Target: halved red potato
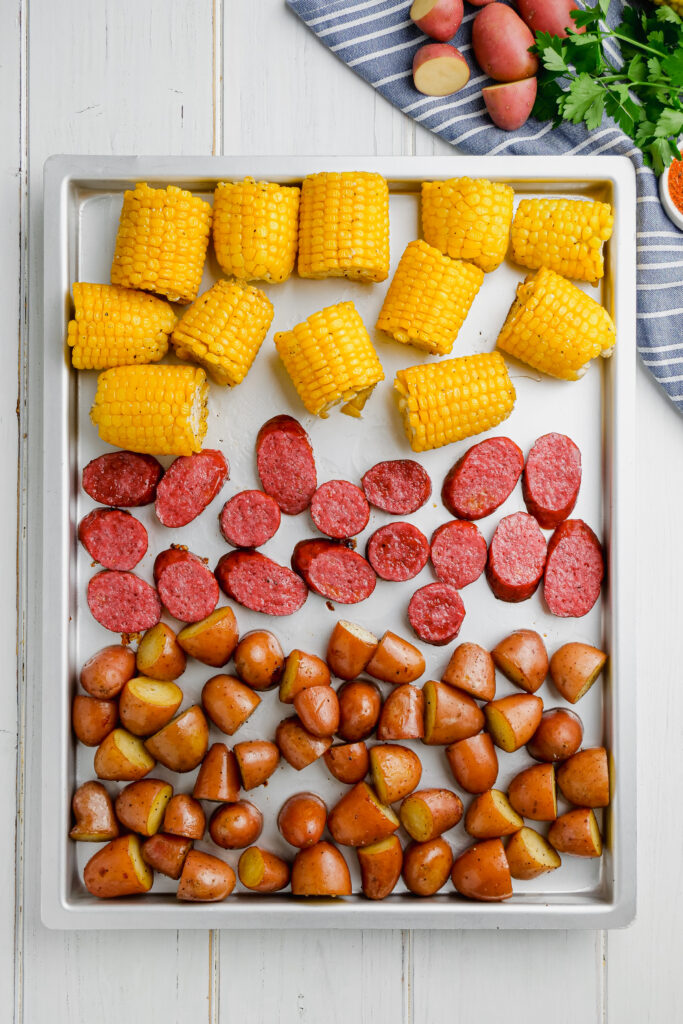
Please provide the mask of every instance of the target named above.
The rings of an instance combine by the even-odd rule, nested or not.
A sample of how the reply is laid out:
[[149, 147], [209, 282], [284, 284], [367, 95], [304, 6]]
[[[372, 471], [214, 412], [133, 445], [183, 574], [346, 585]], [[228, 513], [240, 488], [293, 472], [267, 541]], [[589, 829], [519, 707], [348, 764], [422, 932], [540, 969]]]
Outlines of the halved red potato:
[[352, 680], [343, 684], [337, 692], [340, 708], [340, 722], [337, 735], [351, 744], [365, 739], [372, 734], [377, 724], [380, 714], [382, 705], [382, 698], [378, 687], [373, 683], [363, 680]]
[[494, 647], [491, 653], [496, 667], [513, 683], [529, 693], [533, 693], [541, 687], [548, 673], [549, 663], [546, 648], [540, 635], [533, 630], [519, 629], [503, 639]]
[[609, 785], [609, 769], [607, 753], [604, 747], [583, 749], [572, 756], [558, 768], [557, 781], [563, 796], [571, 803], [584, 807], [607, 807], [610, 798]]
[[486, 728], [496, 745], [507, 752], [513, 752], [526, 744], [531, 738], [540, 724], [543, 708], [543, 700], [534, 694], [514, 694], [490, 702], [483, 708], [486, 721]]
[[292, 894], [296, 896], [339, 896], [350, 895], [352, 891], [349, 869], [340, 851], [329, 842], [319, 842], [312, 846], [299, 850], [292, 865], [291, 886]]
[[280, 755], [278, 747], [274, 743], [264, 740], [253, 740], [239, 743], [234, 746], [233, 752], [237, 760], [243, 788], [247, 791], [265, 784], [278, 766]]
[[179, 836], [158, 832], [145, 840], [141, 848], [142, 856], [145, 862], [154, 870], [174, 879], [179, 879], [185, 859], [192, 847], [192, 840]]
[[236, 802], [223, 804], [214, 811], [209, 824], [209, 833], [214, 843], [225, 849], [240, 849], [250, 846], [257, 840], [263, 829], [263, 815], [257, 807], [248, 801], [242, 800]]
[[316, 794], [308, 792], [301, 792], [292, 796], [285, 801], [280, 810], [277, 821], [278, 827], [284, 839], [291, 845], [300, 848], [309, 847], [318, 843], [325, 828], [327, 817], [327, 807], [321, 798]]
[[285, 659], [279, 640], [268, 630], [254, 630], [247, 633], [240, 639], [233, 656], [236, 673], [241, 680], [256, 690], [266, 690], [278, 684], [284, 671]]
[[176, 794], [171, 799], [166, 808], [163, 824], [163, 832], [191, 839], [202, 839], [206, 826], [206, 818], [201, 804], [189, 794]]
[[207, 751], [209, 738], [208, 724], [201, 708], [197, 705], [193, 705], [145, 741], [146, 748], [156, 759], [172, 771], [183, 772], [191, 771], [201, 762]]
[[274, 854], [253, 845], [241, 854], [238, 864], [238, 876], [242, 884], [250, 890], [260, 892], [274, 892], [285, 888], [289, 882], [290, 876], [290, 868], [288, 863]]
[[455, 648], [448, 665], [442, 677], [442, 682], [459, 689], [480, 700], [489, 701], [495, 698], [496, 687], [494, 662], [489, 652], [474, 643], [461, 643]]
[[80, 675], [80, 683], [84, 690], [90, 695], [99, 699], [112, 699], [118, 695], [127, 681], [134, 676], [136, 667], [135, 654], [129, 647], [122, 645], [110, 645], [97, 652], [88, 659], [83, 666]]
[[366, 744], [361, 741], [355, 743], [334, 745], [327, 750], [323, 756], [329, 772], [339, 781], [345, 784], [352, 785], [364, 779], [368, 772], [370, 766], [368, 750]]
[[475, 794], [484, 792], [494, 786], [498, 773], [498, 760], [492, 738], [486, 731], [462, 740], [448, 746], [445, 752], [455, 780], [462, 789]]
[[508, 838], [506, 849], [506, 855], [512, 877], [517, 879], [524, 880], [532, 879], [561, 866], [561, 859], [557, 853], [544, 837], [531, 828], [525, 826]]
[[399, 813], [401, 823], [413, 840], [423, 843], [434, 839], [455, 826], [461, 820], [463, 813], [463, 803], [458, 795], [447, 789], [432, 788], [414, 792], [403, 800]]
[[152, 678], [138, 676], [128, 681], [121, 692], [119, 700], [119, 712], [122, 723], [128, 731], [138, 736], [149, 736], [162, 728], [173, 718], [183, 699], [183, 691], [172, 681], [158, 681]]
[[294, 699], [294, 708], [302, 724], [312, 735], [320, 737], [332, 737], [338, 728], [340, 716], [339, 703], [336, 693], [329, 684], [307, 688], [298, 692]]
[[425, 658], [416, 646], [388, 630], [383, 636], [366, 667], [365, 672], [378, 680], [394, 684], [410, 683], [419, 678], [425, 670]]
[[505, 131], [515, 131], [522, 127], [526, 122], [531, 114], [537, 95], [537, 80], [535, 76], [518, 81], [501, 83], [483, 88], [482, 97], [490, 117], [495, 125]]
[[439, 836], [425, 842], [411, 842], [404, 852], [402, 875], [407, 888], [414, 894], [420, 896], [431, 896], [441, 889], [446, 882], [453, 866], [453, 853], [448, 843]]
[[607, 656], [605, 652], [586, 644], [573, 642], [562, 645], [553, 655], [550, 661], [550, 673], [552, 681], [559, 692], [569, 703], [574, 704], [585, 695], [598, 677], [603, 669]]
[[214, 743], [207, 752], [201, 763], [193, 789], [193, 797], [198, 800], [204, 800], [214, 802], [232, 802], [238, 800], [240, 787], [240, 778], [236, 758], [233, 752], [223, 743]]
[[511, 805], [522, 817], [537, 821], [553, 821], [557, 816], [557, 805], [555, 775], [555, 770], [552, 763], [533, 764], [519, 773], [510, 781], [508, 788], [508, 798]]
[[135, 895], [148, 892], [153, 882], [153, 872], [142, 858], [139, 835], [129, 834], [115, 839], [96, 852], [86, 865], [84, 871], [84, 884], [90, 893], [99, 898], [110, 898]]
[[572, 756], [580, 747], [583, 737], [583, 725], [578, 715], [568, 709], [560, 708], [555, 708], [544, 711], [539, 725], [527, 746], [528, 753], [536, 760], [550, 762], [557, 762]]
[[370, 762], [373, 785], [381, 803], [390, 804], [402, 799], [414, 790], [420, 782], [422, 771], [422, 765], [417, 754], [408, 748], [398, 744], [382, 744], [373, 746], [370, 750]]
[[576, 808], [558, 817], [551, 826], [548, 835], [548, 840], [558, 852], [585, 857], [600, 857], [602, 853], [602, 839], [593, 809], [589, 808]]
[[511, 834], [523, 826], [524, 822], [520, 815], [514, 810], [505, 794], [499, 790], [491, 789], [477, 796], [470, 805], [466, 813], [464, 825], [466, 832], [475, 838], [482, 839], [489, 839]]
[[280, 722], [276, 730], [275, 740], [282, 756], [290, 765], [298, 771], [303, 769], [323, 755], [333, 743], [331, 737], [316, 737], [309, 733], [303, 726], [297, 716], [293, 716]]
[[389, 806], [382, 803], [371, 788], [365, 782], [360, 782], [345, 794], [329, 812], [327, 823], [329, 831], [335, 841], [341, 845], [356, 846], [366, 846], [389, 836], [399, 827], [399, 820]]
[[118, 706], [114, 700], [104, 700], [79, 694], [75, 696], [72, 707], [72, 726], [77, 739], [86, 746], [98, 746], [115, 727], [118, 721]]
[[214, 725], [228, 735], [233, 735], [255, 710], [261, 701], [261, 697], [250, 686], [233, 676], [221, 674], [209, 679], [204, 685], [201, 698], [204, 709]]
[[374, 634], [360, 626], [347, 620], [341, 620], [335, 625], [329, 641], [326, 656], [327, 663], [332, 673], [341, 679], [348, 680], [354, 679], [363, 672], [378, 646], [378, 639]]
[[116, 781], [134, 781], [147, 775], [155, 765], [155, 761], [146, 748], [142, 740], [121, 728], [116, 728], [107, 735], [96, 751], [94, 759], [95, 774], [101, 779]]
[[363, 893], [369, 899], [377, 900], [386, 898], [393, 890], [400, 876], [403, 862], [403, 853], [400, 841], [396, 835], [392, 835], [384, 839], [364, 847], [357, 848], [357, 853], [361, 875], [361, 881]]
[[169, 783], [156, 779], [143, 779], [131, 783], [122, 789], [115, 800], [115, 811], [118, 819], [124, 827], [147, 837], [155, 834], [160, 829], [167, 806], [173, 794], [173, 788]]
[[377, 740], [385, 740], [418, 739], [424, 737], [424, 695], [422, 690], [410, 684], [401, 684], [390, 693], [382, 707], [377, 728]]
[[484, 714], [472, 697], [444, 683], [429, 680], [423, 687], [425, 707], [425, 723], [424, 742], [429, 745], [450, 744], [479, 733], [484, 726]]
[[199, 661], [213, 667], [222, 667], [229, 661], [238, 643], [238, 627], [234, 613], [230, 607], [226, 606], [215, 610], [207, 617], [184, 627], [177, 636], [178, 643], [185, 652]]
[[455, 860], [451, 874], [451, 879], [455, 888], [461, 895], [481, 901], [501, 901], [512, 896], [511, 876], [503, 845], [499, 837], [478, 843], [468, 848]]
[[444, 96], [456, 93], [467, 84], [470, 74], [467, 63], [457, 48], [447, 43], [431, 43], [423, 46], [416, 52], [413, 62], [413, 82], [417, 91], [430, 96]]
[[233, 891], [236, 879], [233, 869], [218, 857], [193, 849], [186, 856], [181, 875], [177, 895], [178, 900], [193, 902], [213, 902], [222, 901]]
[[410, 17], [421, 31], [435, 40], [444, 41], [451, 39], [457, 32], [463, 17], [463, 5], [462, 0], [414, 0], [410, 12]]
[[283, 674], [280, 682], [279, 695], [280, 700], [285, 703], [293, 703], [294, 699], [298, 693], [309, 687], [330, 686], [331, 682], [330, 671], [327, 665], [321, 658], [298, 649], [294, 649], [287, 657]]
[[136, 664], [138, 675], [161, 681], [173, 681], [184, 673], [186, 666], [186, 656], [185, 652], [179, 643], [175, 633], [166, 623], [160, 622], [145, 632], [139, 644], [136, 655]]
[[106, 789], [101, 783], [91, 780], [78, 787], [74, 793], [72, 800], [72, 807], [75, 823], [69, 833], [71, 839], [84, 842], [102, 842], [112, 840], [120, 834], [111, 799]]

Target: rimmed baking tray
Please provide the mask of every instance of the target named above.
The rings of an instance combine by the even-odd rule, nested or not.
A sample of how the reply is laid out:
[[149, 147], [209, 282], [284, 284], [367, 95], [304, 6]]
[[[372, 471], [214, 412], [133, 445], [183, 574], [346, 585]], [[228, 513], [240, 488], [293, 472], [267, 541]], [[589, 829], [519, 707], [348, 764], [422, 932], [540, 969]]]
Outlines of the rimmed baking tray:
[[[31, 438], [32, 456], [42, 468], [42, 536], [35, 532], [31, 542], [42, 545], [42, 616], [30, 624], [30, 635], [41, 638], [41, 654], [34, 662], [43, 698], [42, 917], [54, 928], [411, 928], [600, 928], [626, 925], [635, 913], [636, 861], [634, 552], [635, 300], [635, 193], [633, 168], [627, 159], [608, 157], [453, 157], [436, 158], [200, 157], [53, 157], [46, 163], [44, 213], [44, 325], [31, 339], [31, 400], [43, 404], [43, 437]], [[493, 434], [507, 434], [527, 452], [536, 437], [553, 429], [570, 434], [582, 450], [584, 479], [574, 515], [588, 521], [603, 539], [609, 563], [601, 600], [583, 620], [559, 619], [546, 612], [540, 592], [519, 606], [495, 601], [483, 577], [462, 592], [467, 614], [459, 638], [490, 647], [513, 628], [530, 627], [543, 634], [550, 652], [569, 639], [604, 645], [611, 655], [604, 677], [576, 707], [585, 725], [584, 745], [606, 744], [613, 760], [613, 797], [602, 821], [606, 849], [600, 861], [565, 857], [562, 869], [530, 882], [515, 883], [515, 896], [503, 905], [470, 902], [455, 895], [449, 882], [435, 898], [418, 899], [400, 891], [378, 904], [357, 895], [339, 900], [298, 900], [286, 893], [266, 897], [238, 891], [222, 904], [178, 904], [173, 883], [159, 875], [148, 897], [104, 902], [92, 898], [82, 886], [82, 867], [97, 847], [68, 840], [71, 795], [76, 785], [93, 775], [91, 749], [76, 746], [70, 730], [70, 707], [81, 663], [97, 649], [117, 639], [92, 620], [83, 595], [93, 567], [76, 539], [77, 522], [94, 505], [79, 487], [82, 465], [109, 448], [100, 442], [88, 416], [97, 374], [72, 371], [65, 347], [65, 326], [71, 310], [70, 287], [74, 279], [107, 282], [123, 190], [139, 180], [162, 186], [173, 183], [209, 197], [217, 181], [247, 176], [291, 184], [318, 170], [371, 170], [383, 174], [390, 182], [392, 273], [407, 242], [418, 236], [420, 181], [467, 175], [509, 182], [519, 195], [593, 196], [615, 204], [615, 233], [606, 247], [606, 275], [597, 293], [616, 319], [618, 342], [612, 359], [596, 360], [580, 383], [552, 381], [511, 360], [509, 369], [518, 394], [514, 413]], [[156, 521], [151, 507], [135, 510], [149, 531], [151, 548], [136, 571], [149, 580], [154, 554], [171, 543], [184, 543], [214, 564], [226, 549], [215, 520], [223, 501], [238, 490], [257, 485], [253, 445], [259, 425], [276, 412], [288, 412], [303, 421], [315, 447], [320, 481], [341, 476], [355, 481], [377, 460], [410, 456], [392, 394], [395, 370], [431, 358], [376, 334], [372, 329], [388, 284], [366, 285], [345, 280], [303, 281], [294, 276], [284, 284], [265, 287], [275, 306], [274, 324], [245, 382], [232, 392], [212, 385], [207, 445], [225, 450], [232, 473], [219, 499], [197, 520], [182, 531], [167, 530]], [[358, 421], [334, 411], [326, 421], [306, 415], [273, 350], [272, 333], [342, 299], [353, 299], [375, 339], [386, 376]], [[348, 616], [378, 633], [389, 628], [411, 637], [405, 609], [413, 589], [434, 578], [428, 566], [413, 582], [398, 584], [379, 583], [372, 597], [359, 606], [330, 608], [313, 594], [294, 617], [272, 620], [236, 607], [240, 630], [266, 626], [277, 632], [286, 650], [298, 646], [322, 655], [335, 620]], [[486, 279], [456, 343], [453, 355], [490, 351], [524, 270], [508, 262]], [[266, 787], [249, 793], [267, 820], [260, 844], [292, 856], [274, 824], [277, 809], [289, 793], [312, 788], [332, 804], [344, 790], [318, 761], [300, 774], [282, 765]], [[448, 517], [438, 497], [447, 470], [473, 441], [464, 441], [419, 457], [435, 485], [431, 501], [409, 519], [428, 534]], [[279, 703], [276, 692], [269, 693], [235, 739], [272, 738], [276, 723], [291, 711]], [[264, 551], [286, 565], [295, 541], [314, 532], [306, 515], [288, 518]], [[441, 748], [418, 748], [424, 767], [422, 785], [454, 786]], [[212, 670], [194, 662], [179, 681], [188, 704], [195, 701]], [[428, 663], [424, 679], [440, 678], [452, 649], [421, 646]], [[488, 541], [501, 515], [523, 507], [520, 484], [499, 511], [479, 524]], [[529, 761], [524, 750], [501, 756], [500, 789]], [[173, 780], [179, 791], [190, 791], [193, 778], [155, 769], [153, 774]], [[460, 825], [446, 835], [456, 854], [470, 842]], [[389, 517], [375, 509], [358, 546]], [[564, 704], [548, 682], [540, 692], [547, 708]], [[221, 275], [210, 255], [202, 288]], [[355, 852], [343, 850], [358, 888]], [[236, 867], [239, 852], [216, 851]], [[499, 675], [498, 696], [514, 689]]]

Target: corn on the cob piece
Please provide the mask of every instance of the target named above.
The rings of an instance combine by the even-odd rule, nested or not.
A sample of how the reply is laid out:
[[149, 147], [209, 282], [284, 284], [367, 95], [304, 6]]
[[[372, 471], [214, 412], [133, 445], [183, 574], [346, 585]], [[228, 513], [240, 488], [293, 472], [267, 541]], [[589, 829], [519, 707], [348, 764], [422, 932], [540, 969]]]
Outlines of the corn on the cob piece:
[[168, 338], [177, 319], [172, 307], [165, 301], [145, 293], [118, 286], [75, 282], [73, 286], [74, 318], [68, 322], [67, 342], [72, 351], [72, 365], [78, 369], [104, 369], [115, 366], [155, 362], [163, 358], [168, 349]]
[[119, 367], [107, 370], [99, 375], [95, 400], [90, 414], [102, 440], [124, 449], [157, 455], [188, 455], [201, 449], [207, 426], [207, 406], [208, 384], [204, 371], [199, 367], [156, 365]]
[[384, 373], [367, 331], [353, 303], [348, 301], [324, 309], [313, 314], [290, 330], [277, 333], [274, 340], [279, 355], [306, 409], [313, 414], [326, 418], [330, 408], [342, 401], [346, 403], [340, 411], [358, 417], [375, 384], [384, 379]]
[[583, 376], [590, 360], [599, 355], [610, 356], [616, 340], [615, 326], [607, 311], [597, 302], [572, 283], [548, 268], [544, 267], [529, 275], [517, 286], [517, 296], [511, 307], [497, 340], [498, 347], [512, 356], [546, 374], [566, 380], [576, 380]]
[[516, 394], [503, 358], [498, 352], [459, 357], [436, 363], [426, 363], [398, 371], [394, 383], [408, 441], [415, 452], [427, 451], [474, 435], [492, 428], [507, 418], [513, 410]]
[[173, 332], [171, 340], [178, 358], [194, 361], [201, 365], [217, 384], [232, 386], [239, 384], [247, 374], [266, 335], [273, 316], [273, 307], [265, 294], [255, 287], [232, 281], [220, 280], [194, 302], [184, 314]]
[[400, 261], [386, 296], [376, 324], [377, 328], [391, 335], [396, 341], [409, 344], [432, 353], [441, 355], [450, 353], [459, 331], [484, 278], [484, 273], [477, 267], [466, 262], [452, 260], [422, 240], [410, 242]]
[[511, 229], [512, 257], [517, 264], [533, 270], [546, 266], [567, 278], [596, 283], [604, 276], [603, 243], [611, 237], [613, 225], [613, 215], [611, 205], [596, 201], [543, 198], [521, 200], [515, 215]]
[[508, 247], [509, 233], [513, 212], [513, 189], [507, 185], [486, 180], [463, 177], [449, 180], [423, 183], [421, 209], [424, 240], [452, 258], [464, 260], [473, 263], [485, 272], [492, 272], [502, 263]]
[[384, 281], [388, 275], [390, 262], [389, 241], [389, 196], [387, 182], [381, 175], [367, 172], [309, 174], [303, 181], [300, 206], [298, 272], [301, 277], [318, 279], [343, 276], [364, 281]]
[[296, 260], [298, 232], [298, 218], [300, 189], [247, 178], [237, 183], [219, 182], [214, 194], [213, 215], [213, 239], [217, 260], [224, 273], [243, 280], [265, 280], [271, 282], [282, 282], [290, 276]]
[[133, 190], [125, 191], [111, 273], [112, 283], [165, 295], [168, 299], [185, 303], [194, 301], [199, 291], [211, 226], [211, 209], [210, 204], [173, 185], [163, 189], [150, 188], [146, 183], [138, 183]]

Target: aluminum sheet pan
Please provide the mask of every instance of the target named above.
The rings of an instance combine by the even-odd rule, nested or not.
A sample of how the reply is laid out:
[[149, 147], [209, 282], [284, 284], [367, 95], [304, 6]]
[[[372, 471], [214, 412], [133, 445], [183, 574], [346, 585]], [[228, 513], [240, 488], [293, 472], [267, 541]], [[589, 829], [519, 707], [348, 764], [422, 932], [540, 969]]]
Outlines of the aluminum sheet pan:
[[[42, 661], [34, 659], [43, 693], [42, 913], [45, 924], [58, 928], [380, 928], [604, 928], [628, 924], [635, 912], [636, 854], [634, 576], [635, 187], [631, 163], [623, 158], [452, 157], [438, 158], [172, 158], [52, 157], [45, 169], [44, 332], [32, 338], [31, 401], [43, 403], [44, 436], [31, 439], [34, 465], [41, 466], [42, 535], [31, 539], [42, 546], [42, 618], [31, 623], [31, 635], [42, 638]], [[593, 196], [612, 202], [616, 210], [614, 235], [606, 248], [606, 276], [597, 293], [616, 319], [618, 344], [611, 360], [596, 360], [580, 383], [556, 382], [510, 360], [518, 400], [512, 416], [491, 433], [510, 435], [526, 452], [537, 436], [552, 430], [569, 433], [582, 450], [584, 477], [575, 513], [602, 534], [608, 558], [607, 584], [596, 607], [582, 620], [553, 618], [545, 609], [540, 592], [519, 606], [495, 601], [483, 577], [462, 592], [467, 614], [459, 638], [491, 647], [514, 627], [533, 627], [545, 637], [550, 652], [571, 638], [607, 647], [609, 668], [577, 708], [585, 727], [584, 745], [606, 744], [613, 758], [614, 797], [602, 820], [606, 851], [599, 861], [565, 857], [561, 869], [532, 881], [515, 883], [515, 896], [503, 905], [471, 902], [456, 896], [449, 881], [439, 895], [424, 900], [406, 895], [401, 882], [392, 898], [376, 904], [358, 895], [340, 900], [300, 900], [286, 893], [263, 897], [239, 890], [223, 904], [178, 904], [171, 881], [158, 875], [150, 896], [106, 902], [91, 898], [82, 884], [82, 866], [98, 847], [69, 841], [70, 801], [75, 786], [93, 776], [93, 750], [75, 745], [70, 728], [70, 707], [81, 663], [94, 651], [117, 639], [91, 619], [84, 593], [93, 566], [76, 539], [77, 522], [94, 504], [80, 488], [80, 469], [105, 449], [88, 417], [97, 375], [70, 370], [64, 328], [71, 311], [70, 286], [74, 280], [108, 281], [122, 191], [136, 181], [178, 185], [209, 197], [217, 180], [253, 177], [290, 184], [317, 170], [373, 170], [391, 182], [391, 273], [407, 243], [418, 235], [420, 181], [466, 175], [510, 182], [518, 195]], [[306, 415], [274, 351], [271, 334], [334, 302], [352, 298], [371, 331], [387, 287], [340, 280], [304, 281], [294, 276], [284, 284], [264, 287], [276, 306], [273, 326], [245, 382], [233, 391], [212, 385], [206, 446], [223, 448], [231, 464], [230, 480], [208, 511], [183, 531], [167, 530], [156, 521], [152, 506], [135, 510], [149, 531], [151, 548], [136, 571], [149, 580], [155, 553], [173, 542], [185, 543], [214, 564], [226, 548], [215, 518], [228, 495], [258, 485], [253, 447], [258, 427], [275, 412], [292, 413], [309, 431], [317, 458], [319, 481], [339, 477], [355, 480], [376, 461], [410, 455], [392, 393], [395, 370], [431, 358], [379, 335], [375, 341], [386, 375], [357, 421], [333, 411], [326, 421]], [[411, 637], [405, 609], [412, 590], [434, 578], [428, 566], [413, 583], [379, 583], [373, 596], [358, 607], [330, 609], [314, 594], [292, 618], [272, 620], [236, 607], [240, 631], [268, 625], [279, 635], [286, 650], [297, 646], [323, 655], [333, 623], [348, 616], [378, 633], [388, 628]], [[486, 279], [455, 345], [453, 355], [490, 351], [524, 270], [508, 262]], [[292, 853], [274, 826], [277, 809], [289, 793], [312, 788], [332, 804], [344, 790], [318, 761], [300, 774], [282, 764], [267, 786], [248, 794], [264, 813], [263, 845], [287, 856]], [[419, 456], [434, 481], [433, 498], [409, 519], [428, 534], [448, 517], [438, 497], [446, 470], [473, 442], [468, 440]], [[235, 739], [272, 737], [276, 723], [289, 712], [271, 691]], [[265, 552], [286, 564], [296, 540], [314, 533], [306, 515], [286, 518]], [[423, 785], [453, 786], [442, 749], [412, 743], [423, 759]], [[187, 705], [196, 700], [212, 669], [192, 661], [180, 681]], [[424, 679], [440, 678], [453, 646], [420, 645], [428, 663]], [[500, 516], [524, 507], [519, 483], [501, 510], [479, 523], [488, 542]], [[501, 756], [501, 789], [529, 759], [524, 750]], [[457, 853], [471, 841], [460, 826], [445, 835]], [[358, 547], [388, 516], [374, 509]], [[547, 708], [564, 704], [548, 682], [540, 692]], [[194, 778], [153, 770], [187, 792]], [[220, 276], [213, 255], [208, 256], [203, 288]], [[357, 856], [347, 847], [343, 851], [358, 889]], [[498, 696], [515, 689], [499, 674]], [[235, 867], [240, 852], [216, 851]]]

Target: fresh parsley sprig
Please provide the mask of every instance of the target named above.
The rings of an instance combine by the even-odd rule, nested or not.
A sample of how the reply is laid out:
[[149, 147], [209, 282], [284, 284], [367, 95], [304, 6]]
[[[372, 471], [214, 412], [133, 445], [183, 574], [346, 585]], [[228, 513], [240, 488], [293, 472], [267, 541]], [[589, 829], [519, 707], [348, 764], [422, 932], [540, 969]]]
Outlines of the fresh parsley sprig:
[[613, 29], [604, 25], [611, 0], [598, 0], [596, 6], [570, 12], [577, 28], [564, 38], [536, 31], [533, 51], [539, 55], [538, 92], [532, 115], [542, 121], [551, 120], [556, 128], [563, 120], [576, 124], [585, 123], [589, 130], [595, 130], [607, 113], [643, 152], [645, 163], [659, 175], [673, 158], [682, 158], [676, 141], [683, 131], [683, 21], [669, 6], [661, 6], [647, 10], [629, 6], [624, 7], [621, 22]]

